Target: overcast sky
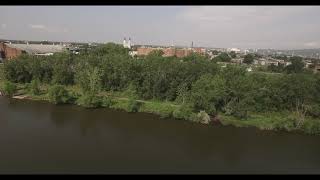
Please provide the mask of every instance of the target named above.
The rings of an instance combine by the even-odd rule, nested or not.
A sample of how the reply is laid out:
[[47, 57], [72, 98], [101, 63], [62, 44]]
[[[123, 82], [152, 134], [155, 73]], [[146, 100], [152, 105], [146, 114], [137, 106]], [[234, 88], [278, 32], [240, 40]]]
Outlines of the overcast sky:
[[320, 48], [320, 6], [20, 6], [2, 6], [0, 9], [0, 38], [8, 39], [35, 40], [70, 41], [97, 42], [114, 42], [121, 43], [124, 37], [130, 37], [135, 44], [179, 45], [190, 46], [193, 40], [195, 46], [226, 47], [253, 48], [268, 48], [287, 49], [310, 48]]

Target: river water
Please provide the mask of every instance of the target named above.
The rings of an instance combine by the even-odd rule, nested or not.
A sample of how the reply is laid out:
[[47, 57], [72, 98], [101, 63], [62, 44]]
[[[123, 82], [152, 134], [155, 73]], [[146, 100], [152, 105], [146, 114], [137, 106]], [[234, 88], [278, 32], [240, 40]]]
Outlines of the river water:
[[129, 113], [105, 109], [88, 110], [81, 107], [69, 105], [57, 106], [44, 102], [39, 102], [24, 100], [17, 100], [0, 98], [0, 173], [105, 173], [128, 174], [136, 173], [175, 174], [189, 173], [196, 174], [223, 173], [273, 173], [320, 173], [320, 136], [313, 136], [281, 132], [261, 131], [254, 128], [241, 128], [203, 125], [180, 120], [168, 119], [162, 119], [154, 115], [143, 113]]

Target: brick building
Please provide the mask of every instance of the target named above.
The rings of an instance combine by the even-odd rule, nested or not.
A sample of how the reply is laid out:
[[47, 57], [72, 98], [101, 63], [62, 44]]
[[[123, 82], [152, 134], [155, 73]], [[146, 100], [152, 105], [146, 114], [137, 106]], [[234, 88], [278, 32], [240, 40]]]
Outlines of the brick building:
[[2, 59], [11, 59], [16, 57], [22, 54], [23, 52], [24, 54], [24, 51], [20, 49], [14, 48], [9, 46], [5, 43], [1, 42], [0, 45], [0, 55]]
[[175, 56], [180, 58], [183, 57], [190, 55], [193, 52], [198, 53], [202, 55], [206, 54], [205, 53], [205, 49], [201, 48], [185, 49], [187, 48], [182, 49], [172, 48], [156, 48], [144, 47], [141, 47], [137, 48], [137, 55], [139, 56], [143, 55], [147, 55], [153, 51], [156, 50], [162, 50], [164, 54], [163, 55], [164, 57], [168, 57]]
[[174, 48], [167, 48], [163, 49], [164, 54], [162, 55], [165, 57], [170, 57], [175, 55], [176, 53], [176, 49]]
[[137, 55], [139, 56], [143, 55], [147, 55], [153, 51], [158, 49], [157, 48], [143, 47], [138, 47], [137, 50]]

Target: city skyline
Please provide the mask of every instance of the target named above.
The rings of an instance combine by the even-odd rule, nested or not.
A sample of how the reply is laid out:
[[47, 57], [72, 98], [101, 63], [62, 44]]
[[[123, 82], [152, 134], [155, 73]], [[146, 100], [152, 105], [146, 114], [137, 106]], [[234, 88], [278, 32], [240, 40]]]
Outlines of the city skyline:
[[320, 27], [320, 23], [316, 18], [320, 15], [319, 6], [162, 6], [158, 7], [152, 6], [72, 6], [65, 7], [61, 6], [25, 6], [21, 7], [15, 6], [2, 6], [0, 9], [0, 39], [35, 40], [63, 41], [76, 42], [96, 42], [100, 43], [111, 42], [121, 43], [124, 37], [131, 38], [134, 44], [165, 45], [190, 46], [193, 40], [195, 46], [224, 48], [235, 47], [239, 48], [286, 49], [311, 49], [320, 47], [320, 38], [317, 31]]

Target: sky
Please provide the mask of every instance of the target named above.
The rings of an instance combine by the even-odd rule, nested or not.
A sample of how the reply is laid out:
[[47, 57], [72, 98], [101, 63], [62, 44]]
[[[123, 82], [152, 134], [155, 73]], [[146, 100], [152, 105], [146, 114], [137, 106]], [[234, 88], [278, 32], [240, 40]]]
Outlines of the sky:
[[0, 6], [0, 39], [33, 40], [65, 41], [88, 42], [98, 42], [102, 43], [109, 42], [122, 43], [124, 37], [128, 38], [130, 37], [134, 44], [175, 45], [190, 46], [193, 40], [195, 46], [225, 48], [237, 47], [238, 48], [262, 48], [285, 49], [299, 49], [320, 48], [320, 6]]

